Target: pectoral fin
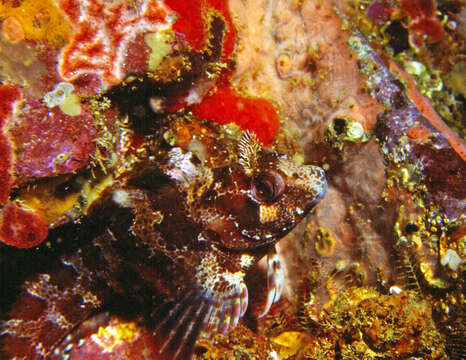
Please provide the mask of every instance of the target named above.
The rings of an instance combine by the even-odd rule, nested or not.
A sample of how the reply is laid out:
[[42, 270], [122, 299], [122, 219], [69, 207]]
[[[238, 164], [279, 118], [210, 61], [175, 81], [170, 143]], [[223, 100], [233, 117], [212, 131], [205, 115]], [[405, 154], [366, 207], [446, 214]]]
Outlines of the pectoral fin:
[[160, 356], [164, 359], [190, 359], [192, 355], [196, 341], [201, 336], [208, 336], [214, 333], [225, 333], [237, 326], [240, 317], [244, 316], [248, 303], [248, 291], [243, 279], [245, 274], [240, 271], [234, 273], [223, 271], [218, 267], [200, 264], [193, 282], [193, 287], [177, 299], [164, 303], [156, 312], [156, 318], [160, 319], [154, 333], [155, 339]]
[[274, 245], [269, 251], [267, 258], [268, 269], [267, 272], [267, 297], [265, 306], [264, 310], [260, 316], [259, 314], [259, 318], [265, 316], [269, 311], [273, 303], [277, 303], [280, 298], [283, 289], [284, 281], [284, 273], [280, 261]]

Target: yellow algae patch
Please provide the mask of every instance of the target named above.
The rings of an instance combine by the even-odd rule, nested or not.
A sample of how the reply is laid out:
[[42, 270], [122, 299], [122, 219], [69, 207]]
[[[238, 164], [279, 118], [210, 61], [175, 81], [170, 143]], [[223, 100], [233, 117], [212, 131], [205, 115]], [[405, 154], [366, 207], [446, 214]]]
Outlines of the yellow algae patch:
[[334, 237], [330, 232], [323, 228], [319, 227], [316, 236], [314, 245], [316, 251], [320, 256], [325, 257], [333, 255], [335, 244], [336, 242]]
[[81, 104], [79, 96], [75, 94], [71, 94], [67, 96], [66, 96], [63, 101], [59, 106], [60, 109], [66, 114], [70, 116], [76, 116], [81, 114]]
[[0, 22], [2, 22], [2, 35], [9, 40], [18, 42], [23, 38], [27, 40], [46, 41], [56, 48], [64, 46], [69, 40], [71, 33], [71, 27], [64, 15], [52, 0], [20, 0], [18, 5], [18, 0], [8, 0], [4, 1], [0, 1]]
[[149, 59], [149, 70], [153, 72], [156, 71], [163, 59], [170, 51], [172, 46], [173, 36], [173, 32], [169, 30], [163, 30], [156, 33], [150, 33], [146, 35], [144, 39], [146, 43], [151, 49], [151, 53]]
[[100, 327], [97, 334], [91, 335], [91, 339], [96, 343], [102, 348], [104, 353], [111, 353], [116, 346], [131, 342], [135, 340], [140, 334], [137, 326], [133, 321], [128, 323], [121, 323], [111, 324], [105, 327]]
[[305, 346], [309, 343], [310, 339], [308, 335], [302, 332], [294, 331], [287, 331], [282, 333], [274, 338], [272, 338], [272, 341], [277, 344], [282, 346], [284, 349], [281, 350], [280, 353], [284, 358], [288, 358], [302, 352]]
[[66, 181], [69, 177], [57, 177], [59, 178], [50, 179], [46, 181], [24, 189], [19, 194], [17, 200], [21, 205], [29, 208], [43, 215], [49, 225], [53, 225], [55, 223], [72, 210], [75, 204], [78, 199], [79, 193], [75, 192], [69, 192], [67, 195], [57, 196], [56, 192], [56, 188]]
[[112, 174], [102, 178], [95, 182], [88, 180], [84, 185], [82, 190], [81, 195], [84, 201], [84, 204], [82, 208], [83, 213], [86, 213], [92, 203], [99, 198], [103, 191], [113, 184], [113, 178]]

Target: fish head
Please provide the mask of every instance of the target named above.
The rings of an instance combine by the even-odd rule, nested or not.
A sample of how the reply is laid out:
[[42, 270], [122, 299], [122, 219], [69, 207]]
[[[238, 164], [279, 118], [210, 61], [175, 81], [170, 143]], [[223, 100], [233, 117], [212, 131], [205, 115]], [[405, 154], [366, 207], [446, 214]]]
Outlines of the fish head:
[[292, 230], [324, 196], [327, 186], [325, 174], [322, 168], [312, 165], [301, 165], [285, 155], [281, 155], [251, 143], [256, 140], [248, 139], [246, 144], [241, 145], [237, 162], [221, 168], [213, 169], [212, 182], [209, 190], [205, 192], [197, 205], [199, 217], [204, 224], [219, 235], [221, 245], [226, 248], [237, 249], [245, 249], [258, 247], [276, 242]]

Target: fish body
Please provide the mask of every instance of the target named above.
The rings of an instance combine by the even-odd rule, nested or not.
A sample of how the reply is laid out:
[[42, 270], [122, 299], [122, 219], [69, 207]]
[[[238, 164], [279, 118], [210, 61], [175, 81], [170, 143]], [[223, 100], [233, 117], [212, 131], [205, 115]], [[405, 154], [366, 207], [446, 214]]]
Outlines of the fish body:
[[[316, 166], [296, 164], [286, 156], [263, 148], [253, 134], [233, 135], [222, 126], [191, 117], [185, 117], [165, 123], [145, 144], [144, 156], [118, 175], [114, 181], [89, 208], [87, 216], [72, 234], [74, 238], [70, 246], [55, 263], [50, 263], [50, 270], [32, 276], [23, 286], [23, 290], [13, 304], [8, 319], [2, 326], [4, 357], [29, 359], [62, 358], [60, 345], [78, 324], [101, 309], [119, 309], [118, 303], [131, 304], [131, 311], [144, 312], [143, 317], [150, 320], [160, 359], [185, 359], [190, 358], [197, 338], [218, 332], [225, 333], [235, 327], [247, 308], [249, 294], [244, 278], [247, 270], [268, 253], [268, 295], [263, 316], [280, 296], [284, 277], [273, 245], [295, 227], [324, 194], [327, 186], [323, 170]], [[154, 293], [164, 297], [152, 307]]]

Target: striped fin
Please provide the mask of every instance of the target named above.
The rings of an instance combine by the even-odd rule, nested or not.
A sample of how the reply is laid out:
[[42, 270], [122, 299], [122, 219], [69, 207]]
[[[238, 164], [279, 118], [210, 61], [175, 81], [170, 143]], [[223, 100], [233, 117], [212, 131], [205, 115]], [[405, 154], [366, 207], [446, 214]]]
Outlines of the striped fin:
[[247, 288], [242, 279], [235, 281], [230, 279], [226, 280], [221, 274], [217, 274], [215, 285], [207, 284], [202, 284], [188, 291], [180, 299], [164, 302], [153, 314], [157, 323], [154, 333], [154, 338], [160, 357], [167, 360], [183, 359], [190, 359], [193, 353], [195, 344], [199, 336], [207, 337], [215, 333], [226, 333], [237, 326], [239, 320], [245, 313], [248, 303], [248, 293]]

